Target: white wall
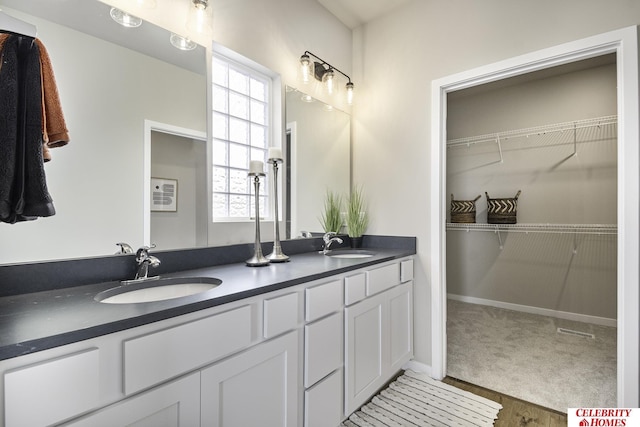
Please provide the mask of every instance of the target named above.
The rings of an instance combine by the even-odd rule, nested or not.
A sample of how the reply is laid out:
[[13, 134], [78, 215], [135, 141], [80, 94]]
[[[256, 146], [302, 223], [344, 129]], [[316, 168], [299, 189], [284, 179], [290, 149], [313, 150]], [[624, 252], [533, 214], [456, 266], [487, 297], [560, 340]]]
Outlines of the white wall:
[[355, 73], [354, 80], [360, 89], [358, 103], [354, 107], [354, 180], [364, 182], [369, 189], [372, 218], [369, 232], [376, 234], [414, 235], [418, 237], [418, 261], [416, 265], [415, 298], [415, 354], [418, 361], [429, 365], [431, 361], [430, 285], [427, 280], [427, 269], [430, 263], [429, 238], [436, 230], [429, 230], [429, 204], [437, 195], [430, 194], [429, 164], [431, 80], [529, 52], [612, 30], [640, 23], [640, 3], [621, 0], [603, 2], [595, 0], [542, 1], [532, 2], [454, 0], [445, 2], [425, 0], [415, 0], [402, 8], [359, 29], [354, 33]]
[[[495, 142], [448, 148], [447, 153], [447, 194], [455, 194], [458, 199], [470, 199], [483, 195], [476, 203], [478, 223], [487, 223], [485, 190], [492, 198], [513, 197], [518, 190], [523, 190], [518, 202], [518, 223], [585, 224], [616, 224], [617, 218], [617, 125], [576, 129], [577, 155], [572, 157], [574, 136], [571, 130], [502, 140], [503, 162], [499, 162], [499, 151]], [[550, 310], [612, 319], [616, 319], [616, 288], [617, 240], [615, 235], [536, 234], [501, 233], [501, 242], [494, 233], [448, 231], [447, 236], [447, 293], [456, 295]], [[612, 115], [616, 114], [616, 65], [612, 64], [566, 73], [549, 78], [547, 71], [538, 74], [538, 79], [509, 85], [478, 93], [478, 87], [451, 94], [448, 101], [448, 134], [451, 139]]]

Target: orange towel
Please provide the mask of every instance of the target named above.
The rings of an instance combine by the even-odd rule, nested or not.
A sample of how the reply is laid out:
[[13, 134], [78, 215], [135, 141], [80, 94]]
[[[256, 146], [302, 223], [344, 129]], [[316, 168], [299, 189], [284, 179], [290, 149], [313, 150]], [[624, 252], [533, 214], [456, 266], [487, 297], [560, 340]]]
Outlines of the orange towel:
[[51, 159], [49, 148], [58, 147], [65, 145], [70, 141], [69, 135], [62, 109], [51, 62], [47, 51], [44, 45], [39, 39], [35, 39], [39, 49], [40, 57], [42, 88], [42, 106], [43, 158], [45, 162]]

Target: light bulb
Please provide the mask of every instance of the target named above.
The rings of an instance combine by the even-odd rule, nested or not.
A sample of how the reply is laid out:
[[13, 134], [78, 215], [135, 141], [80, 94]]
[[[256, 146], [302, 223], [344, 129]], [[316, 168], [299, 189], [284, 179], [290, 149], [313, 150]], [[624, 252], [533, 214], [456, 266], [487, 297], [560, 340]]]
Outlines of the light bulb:
[[352, 105], [353, 103], [354, 90], [354, 86], [352, 82], [348, 82], [346, 85], [346, 89], [347, 103], [348, 105]]
[[186, 26], [189, 31], [199, 34], [203, 34], [212, 32], [211, 23], [212, 18], [209, 13], [208, 0], [191, 0], [192, 4], [189, 9], [188, 18]]
[[183, 37], [174, 33], [171, 33], [170, 38], [170, 43], [175, 47], [180, 50], [189, 51], [195, 49], [197, 46], [197, 44], [188, 38]]
[[129, 14], [119, 9], [115, 8], [111, 8], [110, 13], [111, 18], [116, 22], [121, 25], [128, 28], [132, 28], [139, 27], [142, 23], [142, 19], [135, 16]]
[[310, 82], [311, 78], [312, 71], [311, 68], [311, 62], [309, 57], [305, 52], [300, 58], [300, 65], [301, 79], [304, 84], [308, 84]]
[[330, 67], [323, 75], [322, 79], [326, 87], [327, 92], [330, 96], [334, 93], [335, 89], [334, 73], [332, 69]]

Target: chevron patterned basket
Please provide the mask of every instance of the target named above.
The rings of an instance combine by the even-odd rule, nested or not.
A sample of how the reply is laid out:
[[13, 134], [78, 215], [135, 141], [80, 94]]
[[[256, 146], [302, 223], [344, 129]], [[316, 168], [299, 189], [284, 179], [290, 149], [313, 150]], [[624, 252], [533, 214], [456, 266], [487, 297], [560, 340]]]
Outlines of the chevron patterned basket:
[[486, 191], [485, 193], [487, 200], [487, 222], [490, 224], [516, 224], [517, 202], [518, 198], [521, 193], [520, 189], [513, 198], [505, 198], [491, 199]]
[[452, 223], [476, 223], [476, 209], [475, 202], [482, 196], [478, 195], [474, 200], [454, 200], [454, 196], [455, 195], [451, 194], [451, 206], [450, 210]]

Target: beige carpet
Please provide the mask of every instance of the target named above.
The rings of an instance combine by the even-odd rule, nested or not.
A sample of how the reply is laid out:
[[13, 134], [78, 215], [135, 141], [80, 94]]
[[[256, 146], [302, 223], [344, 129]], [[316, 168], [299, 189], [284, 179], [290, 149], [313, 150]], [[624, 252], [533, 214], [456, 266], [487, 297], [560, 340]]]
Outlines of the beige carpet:
[[[452, 300], [448, 300], [447, 331], [447, 375], [527, 401], [566, 413], [569, 407], [616, 407], [616, 328], [595, 325], [518, 312]], [[595, 335], [595, 339], [558, 333], [557, 327], [570, 329]]]
[[431, 379], [428, 375], [408, 370], [378, 394], [367, 404], [354, 413], [342, 423], [343, 427], [450, 427], [493, 426], [498, 413], [502, 407], [500, 404], [436, 380]]

